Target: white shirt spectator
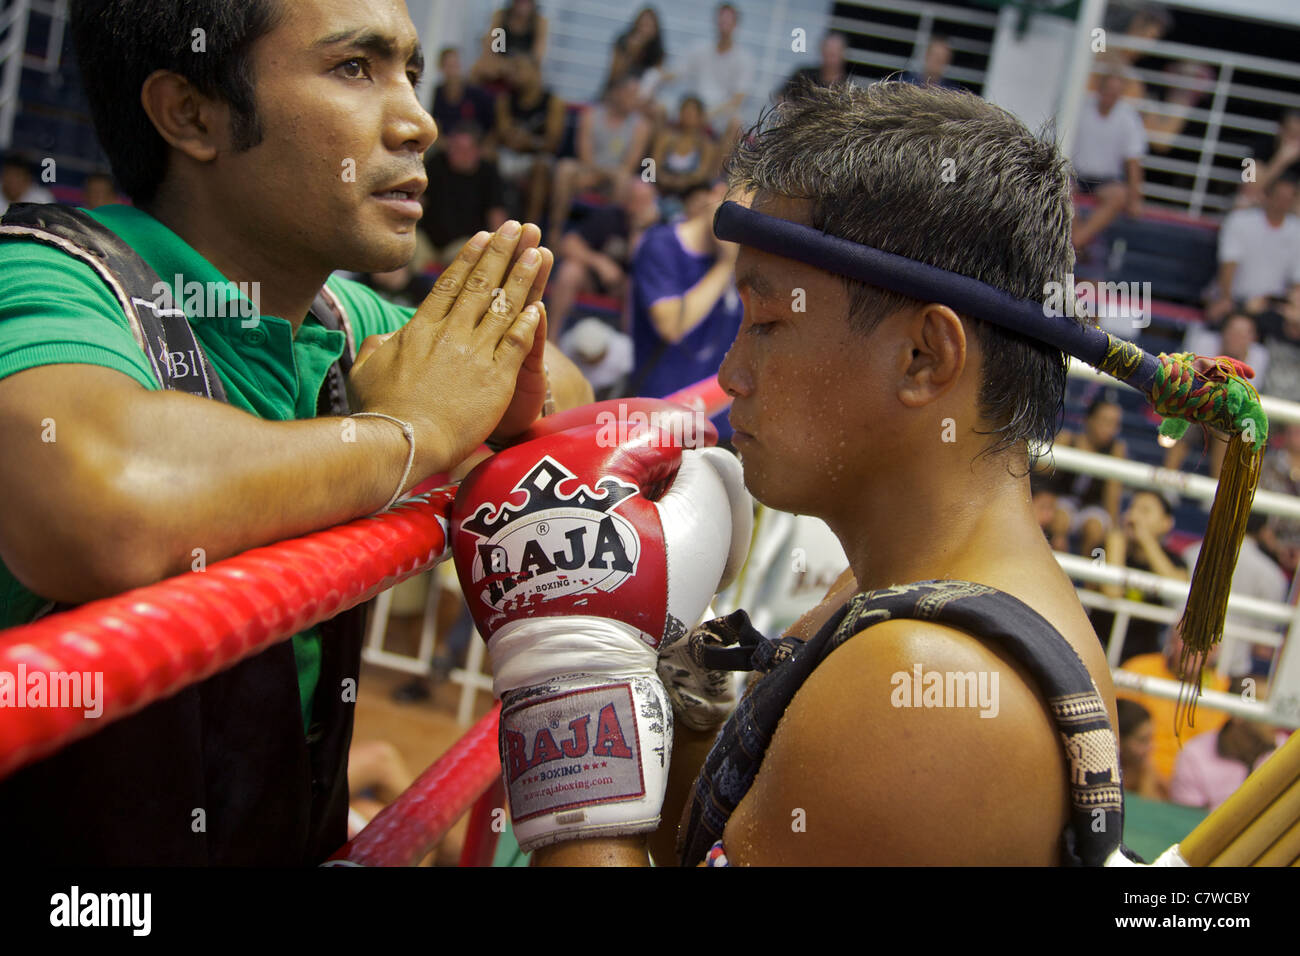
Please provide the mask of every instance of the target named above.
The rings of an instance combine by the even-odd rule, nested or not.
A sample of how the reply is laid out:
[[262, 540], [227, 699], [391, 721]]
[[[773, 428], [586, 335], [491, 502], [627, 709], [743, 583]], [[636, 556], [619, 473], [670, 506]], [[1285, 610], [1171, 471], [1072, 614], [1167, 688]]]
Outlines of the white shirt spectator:
[[1232, 282], [1231, 296], [1238, 301], [1262, 295], [1285, 296], [1291, 284], [1300, 282], [1300, 217], [1288, 213], [1281, 225], [1276, 227], [1270, 224], [1262, 207], [1233, 210], [1223, 221], [1219, 237], [1219, 261], [1238, 264]]
[[598, 390], [614, 385], [632, 370], [634, 362], [634, 345], [631, 337], [618, 331], [596, 318], [586, 318], [576, 323], [572, 329], [560, 337], [559, 344], [561, 351], [576, 364], [593, 389]]
[[1141, 117], [1135, 108], [1123, 100], [1117, 102], [1105, 117], [1100, 114], [1096, 97], [1091, 95], [1080, 113], [1073, 152], [1072, 161], [1079, 176], [1094, 181], [1126, 180], [1125, 162], [1130, 159], [1139, 159], [1145, 155], [1147, 144], [1145, 131]]
[[[748, 96], [753, 86], [756, 62], [735, 41], [726, 53], [718, 53], [716, 42], [711, 42], [694, 50], [685, 57], [680, 74], [680, 82], [686, 91], [696, 93], [704, 103], [706, 110], [710, 114], [721, 107], [737, 94]], [[731, 116], [719, 117], [715, 125], [724, 125]]]
[[[55, 197], [50, 190], [40, 185], [34, 184], [16, 200], [13, 204], [33, 203], [42, 204], [55, 202]], [[10, 204], [6, 197], [0, 192], [0, 216], [5, 214]]]
[[[1285, 574], [1273, 559], [1262, 550], [1252, 535], [1246, 535], [1243, 540], [1230, 588], [1231, 595], [1250, 597], [1285, 604], [1288, 595], [1289, 583]], [[1251, 674], [1251, 641], [1225, 635], [1218, 670], [1233, 678]], [[1227, 622], [1269, 630], [1271, 625], [1252, 616], [1230, 610], [1226, 618]], [[1194, 567], [1202, 545], [1198, 542], [1183, 551], [1182, 556], [1190, 568]]]

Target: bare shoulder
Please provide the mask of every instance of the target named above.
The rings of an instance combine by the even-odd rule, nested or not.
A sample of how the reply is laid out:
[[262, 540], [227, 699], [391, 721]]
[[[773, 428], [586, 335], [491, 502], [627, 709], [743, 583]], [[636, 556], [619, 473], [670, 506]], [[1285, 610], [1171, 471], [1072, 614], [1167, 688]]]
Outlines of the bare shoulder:
[[961, 631], [911, 619], [884, 622], [856, 635], [830, 655], [799, 690], [778, 727], [754, 784], [728, 823], [724, 838], [731, 861], [740, 865], [798, 865], [1055, 864], [1067, 815], [1068, 788], [1065, 757], [1045, 702], [1021, 666]]

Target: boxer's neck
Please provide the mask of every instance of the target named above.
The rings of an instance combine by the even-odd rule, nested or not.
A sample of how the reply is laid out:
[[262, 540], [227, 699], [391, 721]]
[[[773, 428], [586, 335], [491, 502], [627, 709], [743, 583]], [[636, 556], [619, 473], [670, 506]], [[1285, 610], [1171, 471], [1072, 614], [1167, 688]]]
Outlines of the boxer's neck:
[[859, 493], [840, 513], [826, 518], [844, 547], [861, 591], [931, 579], [979, 579], [990, 566], [1026, 561], [1035, 563], [1051, 557], [1051, 551], [1033, 516], [1028, 480], [1010, 474], [1006, 457], [978, 457], [954, 448], [946, 463], [917, 456], [867, 478]]

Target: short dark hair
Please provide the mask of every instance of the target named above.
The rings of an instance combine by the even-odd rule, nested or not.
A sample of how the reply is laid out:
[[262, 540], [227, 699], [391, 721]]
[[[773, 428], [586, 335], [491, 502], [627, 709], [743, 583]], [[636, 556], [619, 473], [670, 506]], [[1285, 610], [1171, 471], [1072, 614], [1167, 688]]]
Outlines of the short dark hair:
[[1085, 418], [1091, 418], [1097, 410], [1104, 406], [1120, 406], [1119, 398], [1117, 393], [1110, 389], [1103, 389], [1090, 401], [1086, 409]]
[[[168, 70], [184, 76], [203, 94], [220, 98], [231, 106], [234, 146], [238, 152], [260, 144], [263, 135], [256, 113], [254, 81], [250, 59], [254, 43], [281, 22], [281, 0], [73, 0], [70, 11], [70, 22], [78, 61], [97, 134], [123, 191], [139, 204], [152, 200], [166, 174], [168, 148], [141, 105], [141, 90], [146, 78], [156, 70]], [[203, 44], [201, 52], [194, 49], [200, 36]]]
[[1131, 505], [1139, 495], [1149, 495], [1158, 501], [1165, 516], [1171, 519], [1175, 517], [1174, 513], [1175, 503], [1170, 496], [1163, 492], [1153, 489], [1148, 488], [1135, 490], [1129, 503]]
[[[757, 200], [781, 195], [810, 201], [810, 225], [824, 232], [975, 278], [1018, 297], [1041, 301], [1048, 282], [1061, 282], [1072, 269], [1070, 166], [1049, 135], [1035, 136], [1012, 114], [968, 92], [885, 81], [863, 88], [848, 85], [811, 90], [768, 111], [737, 147], [727, 166], [731, 186], [755, 191]], [[999, 452], [1020, 444], [1050, 446], [1063, 408], [1067, 366], [1062, 351], [986, 322], [966, 317], [982, 347], [984, 359], [979, 395], [980, 409], [998, 439], [984, 453]], [[923, 304], [919, 300], [845, 278], [851, 297], [851, 321], [865, 335], [888, 315]], [[951, 183], [940, 178], [948, 168], [956, 175]]]
[[0, 155], [0, 167], [19, 168], [34, 176], [38, 175], [41, 165], [37, 158], [32, 154], [17, 150], [10, 150]]
[[1118, 724], [1118, 733], [1121, 739], [1125, 738], [1133, 733], [1143, 724], [1151, 720], [1150, 712], [1141, 703], [1125, 698], [1116, 698], [1116, 708]]

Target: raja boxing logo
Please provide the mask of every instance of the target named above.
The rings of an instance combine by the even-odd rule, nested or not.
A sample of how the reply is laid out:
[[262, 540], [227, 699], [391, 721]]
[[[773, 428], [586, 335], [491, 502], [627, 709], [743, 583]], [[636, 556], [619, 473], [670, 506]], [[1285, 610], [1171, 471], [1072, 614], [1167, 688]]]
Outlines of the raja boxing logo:
[[583, 806], [644, 798], [646, 791], [634, 697], [629, 683], [621, 683], [567, 692], [506, 708], [501, 717], [501, 757], [506, 769], [510, 803], [515, 822]]
[[634, 525], [612, 509], [638, 491], [638, 486], [609, 475], [597, 482], [595, 491], [581, 483], [571, 494], [560, 494], [559, 486], [578, 477], [547, 455], [512, 489], [512, 497], [522, 492], [526, 498], [521, 505], [502, 504], [494, 515], [492, 505], [486, 504], [460, 526], [479, 537], [471, 575], [479, 598], [498, 611], [511, 610], [527, 604], [574, 597], [595, 590], [611, 593], [635, 573], [642, 547]]

